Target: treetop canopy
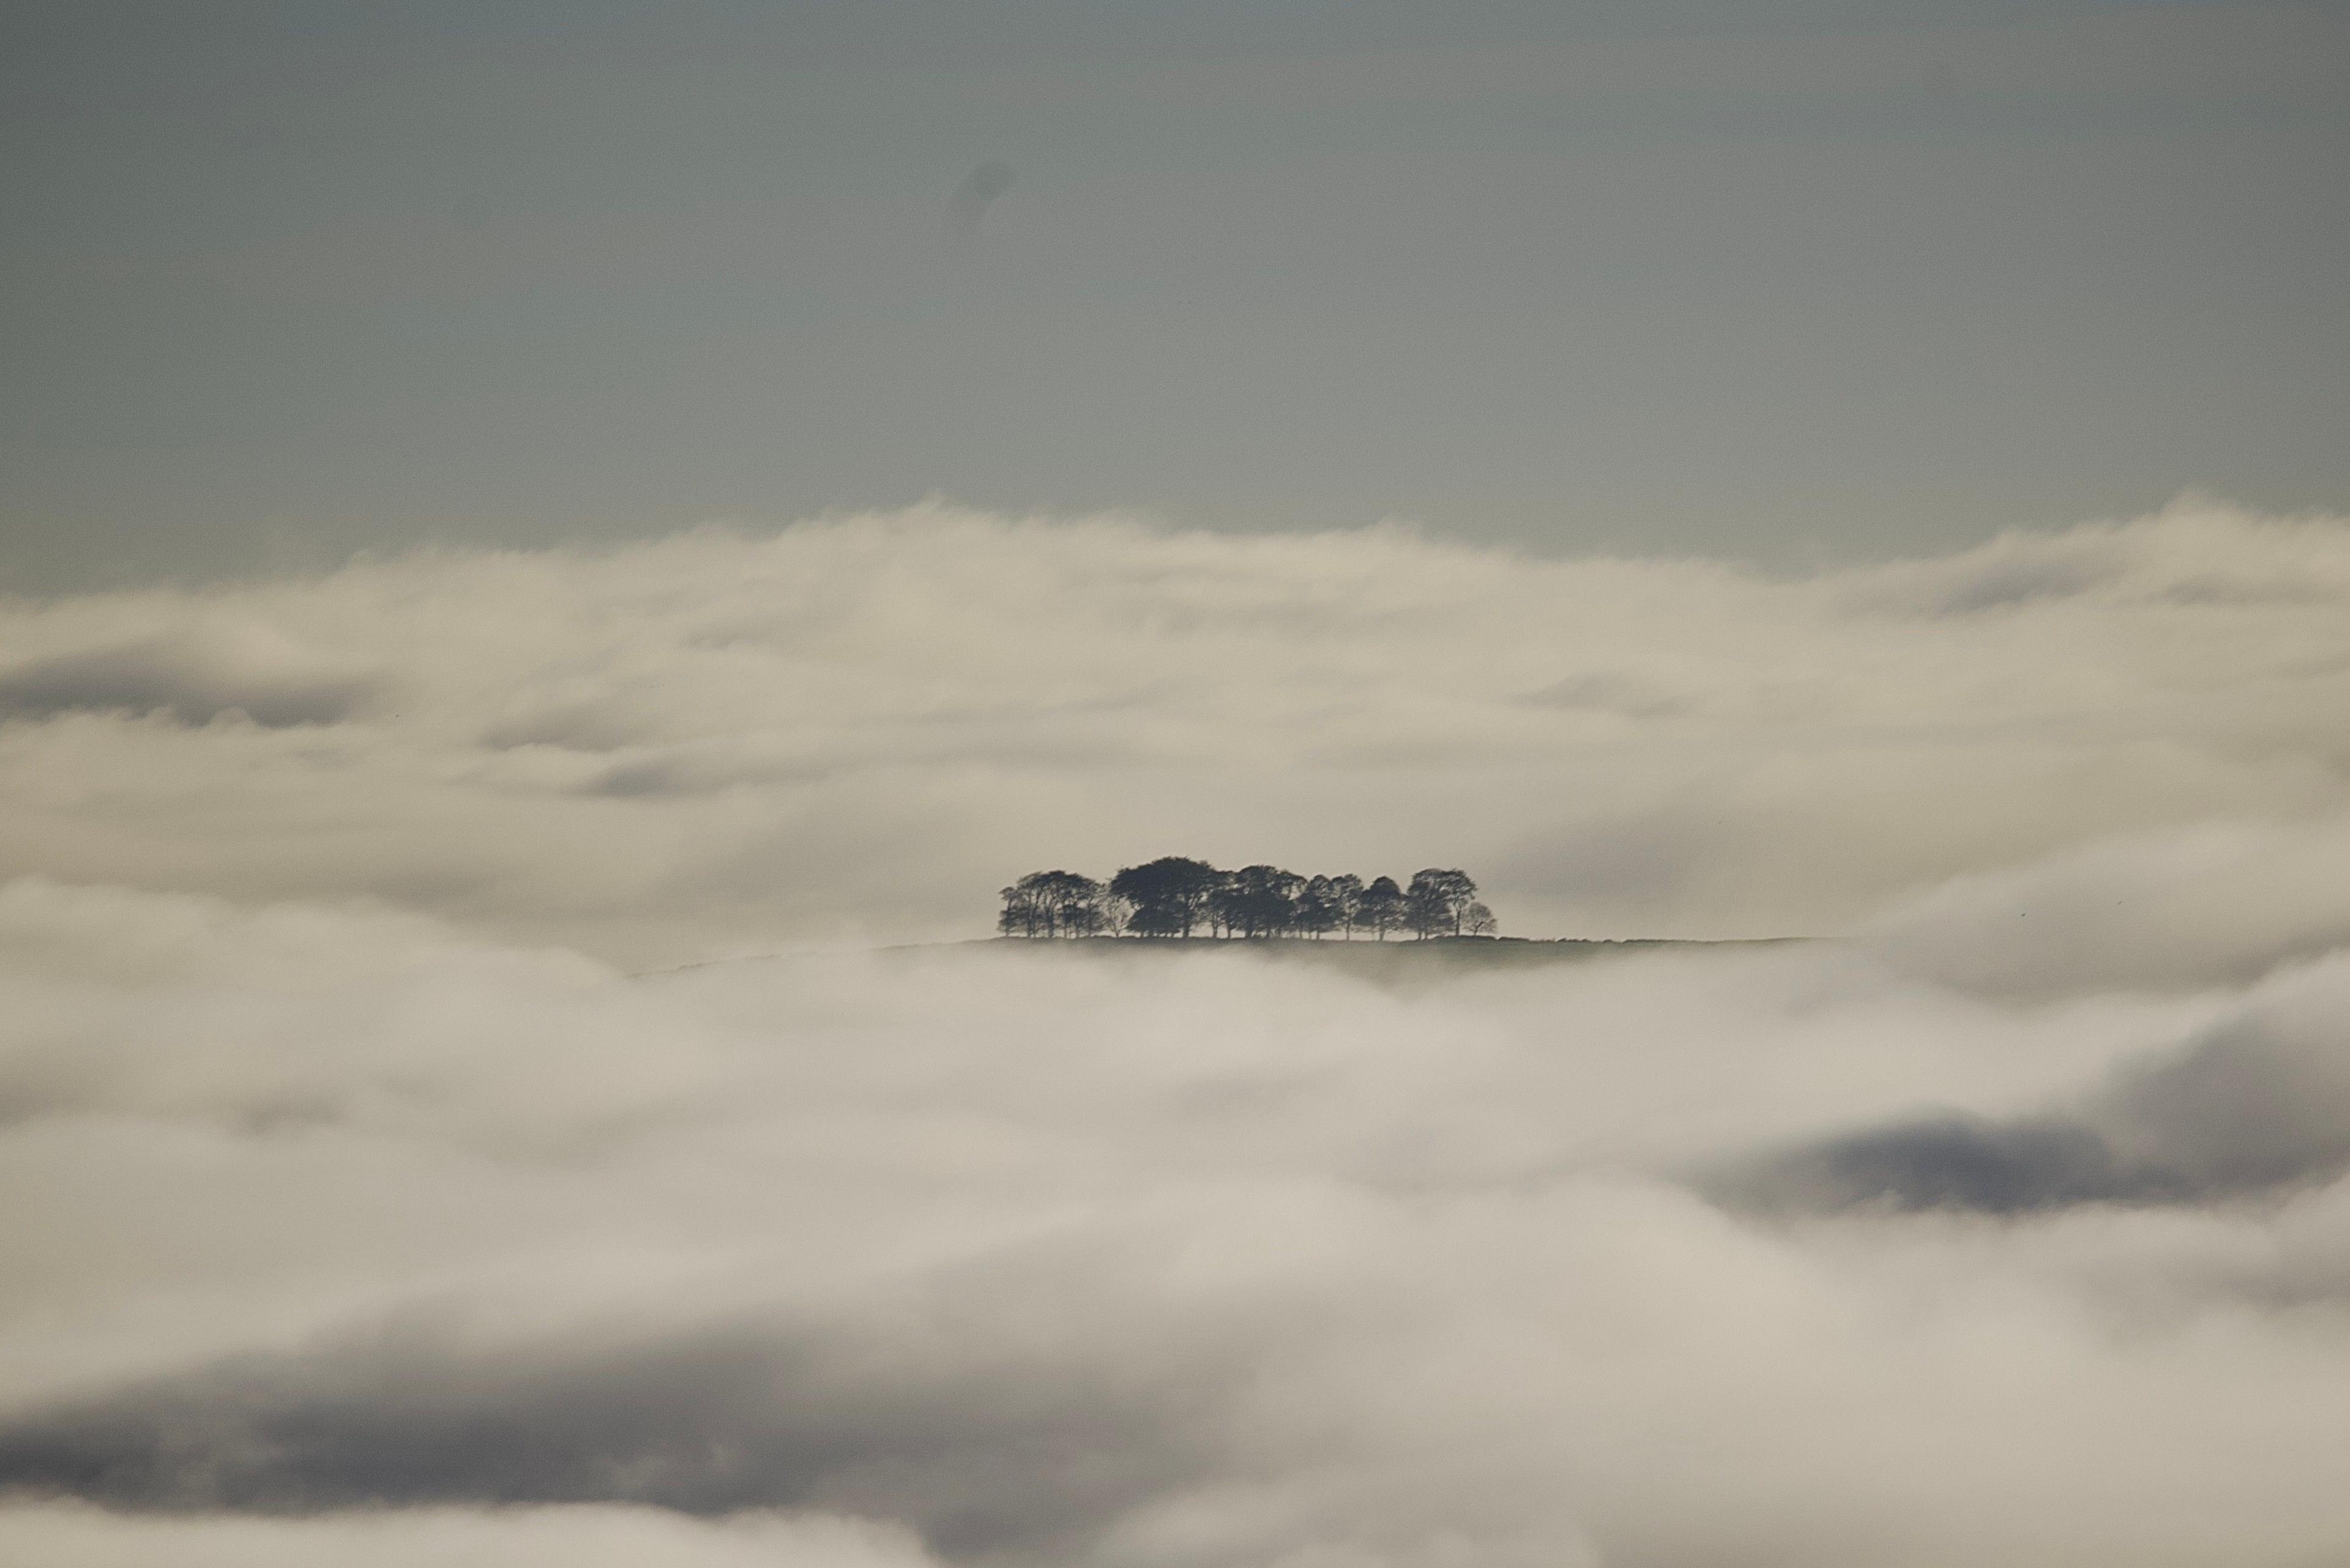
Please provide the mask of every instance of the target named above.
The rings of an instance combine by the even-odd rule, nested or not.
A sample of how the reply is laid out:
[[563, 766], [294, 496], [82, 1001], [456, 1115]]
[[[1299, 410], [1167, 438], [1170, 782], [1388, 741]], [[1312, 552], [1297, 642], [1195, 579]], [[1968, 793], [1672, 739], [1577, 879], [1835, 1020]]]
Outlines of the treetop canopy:
[[1066, 869], [1032, 872], [1003, 889], [998, 929], [1007, 936], [1042, 939], [1128, 935], [1139, 937], [1236, 939], [1352, 937], [1364, 930], [1382, 940], [1399, 929], [1419, 937], [1493, 935], [1498, 929], [1491, 910], [1478, 901], [1476, 882], [1459, 868], [1424, 867], [1404, 886], [1386, 875], [1367, 881], [1355, 874], [1304, 876], [1266, 863], [1225, 871], [1200, 859], [1165, 857], [1119, 870], [1105, 883]]

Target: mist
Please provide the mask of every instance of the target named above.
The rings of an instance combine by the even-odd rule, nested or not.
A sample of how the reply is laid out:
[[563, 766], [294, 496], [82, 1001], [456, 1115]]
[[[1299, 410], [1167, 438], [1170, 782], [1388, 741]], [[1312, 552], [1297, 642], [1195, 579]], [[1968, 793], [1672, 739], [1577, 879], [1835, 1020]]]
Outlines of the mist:
[[[51, 1563], [473, 1563], [1357, 1568], [2305, 1563], [2350, 1552], [2337, 1471], [2350, 1443], [2350, 531], [2190, 500], [2160, 514], [1897, 565], [1775, 577], [1703, 560], [1528, 558], [1393, 529], [1259, 540], [930, 507], [598, 551], [415, 554], [229, 587], [10, 601], [0, 615], [0, 1558]], [[1466, 865], [1513, 935], [1811, 938], [1513, 964], [1326, 966], [1224, 945], [982, 943], [998, 885], [1047, 863], [1107, 868], [1167, 851], [1339, 870]]]
[[[2297, 865], [2285, 909], [2251, 878], [2239, 972], [2343, 904], [2298, 845], [2338, 865], [2350, 664], [2350, 537], [2335, 519], [2270, 519], [2190, 499], [2162, 514], [1885, 566], [1776, 578], [1700, 559], [1537, 558], [1401, 528], [1252, 539], [1159, 529], [1133, 520], [1012, 518], [935, 505], [749, 535], [715, 527], [626, 549], [406, 554], [312, 576], [0, 604], [0, 859], [17, 872], [247, 901], [366, 899], [648, 968], [802, 942], [932, 940], [983, 931], [999, 886], [1046, 864], [1112, 868], [1162, 854], [1406, 875], [1419, 865], [1471, 866], [1508, 931], [1545, 935], [1776, 936], [1842, 933], [1899, 905], [2034, 867], [2085, 879], [2042, 942], [2088, 943], [2114, 919], [2166, 920], [2159, 900], [2106, 899], [2105, 884], [2167, 886], [2191, 863]], [[2159, 933], [2103, 961], [2168, 973], [2174, 959]], [[1995, 919], [1937, 950], [1998, 940]]]

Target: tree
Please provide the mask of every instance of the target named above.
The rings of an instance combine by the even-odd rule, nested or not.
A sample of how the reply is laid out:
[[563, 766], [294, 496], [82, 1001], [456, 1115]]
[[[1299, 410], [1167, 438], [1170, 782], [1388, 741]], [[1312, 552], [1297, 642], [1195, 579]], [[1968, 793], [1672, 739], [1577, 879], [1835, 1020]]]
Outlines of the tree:
[[1234, 902], [1234, 872], [1220, 870], [1214, 873], [1214, 878], [1206, 894], [1205, 907], [1211, 934], [1219, 940], [1232, 935], [1236, 928]]
[[1306, 879], [1295, 902], [1294, 929], [1318, 939], [1344, 924], [1344, 915], [1336, 888], [1336, 878], [1318, 875]]
[[1218, 891], [1217, 910], [1226, 929], [1250, 939], [1277, 936], [1295, 928], [1296, 902], [1306, 880], [1296, 874], [1264, 863], [1243, 867], [1231, 874], [1229, 883]]
[[998, 919], [998, 929], [1003, 935], [1032, 938], [1041, 935], [1042, 913], [1031, 891], [1023, 885], [1016, 883], [999, 890], [1004, 905]]
[[1369, 929], [1382, 941], [1398, 927], [1408, 927], [1423, 940], [1442, 935], [1492, 936], [1498, 928], [1489, 909], [1476, 901], [1476, 884], [1461, 869], [1424, 868], [1403, 888], [1390, 877], [1378, 877], [1367, 885], [1354, 874], [1306, 877], [1264, 862], [1225, 872], [1201, 860], [1168, 857], [1120, 869], [1107, 885], [1067, 869], [1034, 872], [1003, 889], [997, 929], [1009, 937], [1068, 939], [1122, 934], [1186, 939], [1205, 928], [1212, 936], [1259, 940], [1299, 933], [1318, 939], [1335, 930]]
[[1388, 933], [1403, 922], [1406, 908], [1405, 894], [1392, 877], [1382, 876], [1376, 878], [1364, 889], [1357, 905], [1357, 923], [1375, 931], [1378, 940], [1384, 940]]
[[1175, 938], [1190, 936], [1190, 930], [1184, 924], [1184, 914], [1180, 909], [1169, 905], [1137, 902], [1128, 918], [1125, 928], [1137, 936]]
[[1360, 921], [1360, 908], [1365, 890], [1362, 879], [1351, 873], [1327, 878], [1327, 896], [1333, 912], [1335, 928], [1342, 930], [1349, 940]]
[[1089, 877], [1062, 869], [1032, 873], [1000, 892], [1005, 905], [997, 923], [1001, 932], [1030, 938], [1087, 935], [1100, 930], [1102, 886]]
[[1440, 934], [1460, 935], [1466, 912], [1477, 894], [1476, 883], [1458, 868], [1430, 868], [1416, 872], [1405, 895], [1407, 922], [1421, 940]]
[[1102, 930], [1115, 936], [1126, 931], [1136, 908], [1132, 899], [1118, 892], [1112, 887], [1105, 886], [1097, 902]]
[[1170, 857], [1119, 870], [1109, 883], [1109, 893], [1131, 905], [1126, 928], [1139, 934], [1189, 938], [1209, 912], [1209, 901], [1223, 874], [1203, 861]]

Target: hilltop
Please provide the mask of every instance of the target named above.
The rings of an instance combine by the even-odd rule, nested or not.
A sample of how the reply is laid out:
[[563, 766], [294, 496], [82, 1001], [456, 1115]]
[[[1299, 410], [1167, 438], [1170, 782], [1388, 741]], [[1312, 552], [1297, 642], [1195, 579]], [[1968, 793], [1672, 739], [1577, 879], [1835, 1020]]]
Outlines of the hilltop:
[[1246, 940], [1111, 937], [1047, 940], [1001, 937], [939, 946], [1051, 952], [1145, 955], [1226, 952], [1274, 961], [1321, 964], [1367, 976], [1383, 977], [1469, 970], [1512, 969], [1656, 952], [1766, 947], [1806, 940], [1800, 938], [1706, 940], [1646, 939], [1534, 939], [1502, 937], [1451, 937], [1386, 941], [1279, 937]]
[[[999, 937], [956, 941], [895, 945], [872, 950], [887, 956], [981, 950], [1060, 960], [1157, 961], [1169, 957], [1214, 955], [1323, 966], [1373, 980], [1435, 979], [1475, 971], [1511, 970], [1651, 953], [1773, 947], [1812, 938], [1554, 940], [1493, 937], [1451, 937], [1390, 941], [1267, 938], [1263, 939], [1092, 938], [1040, 940]], [[775, 961], [805, 955], [769, 953], [712, 959], [639, 972], [646, 979], [734, 963]]]

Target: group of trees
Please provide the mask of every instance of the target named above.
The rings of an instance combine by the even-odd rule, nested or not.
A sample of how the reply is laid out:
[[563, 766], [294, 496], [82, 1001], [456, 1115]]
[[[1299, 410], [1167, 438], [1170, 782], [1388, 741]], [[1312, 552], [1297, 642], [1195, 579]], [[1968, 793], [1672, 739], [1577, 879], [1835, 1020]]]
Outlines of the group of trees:
[[1492, 935], [1497, 928], [1472, 879], [1460, 869], [1429, 868], [1416, 873], [1406, 887], [1383, 875], [1367, 882], [1355, 875], [1305, 877], [1266, 864], [1223, 871], [1199, 860], [1170, 857], [1121, 869], [1106, 883], [1066, 870], [1035, 871], [1003, 889], [998, 929], [1005, 935], [1030, 938], [1073, 938], [1126, 934], [1149, 937], [1243, 939], [1345, 936], [1367, 930], [1381, 940], [1400, 929], [1419, 937]]

